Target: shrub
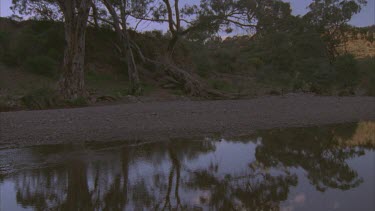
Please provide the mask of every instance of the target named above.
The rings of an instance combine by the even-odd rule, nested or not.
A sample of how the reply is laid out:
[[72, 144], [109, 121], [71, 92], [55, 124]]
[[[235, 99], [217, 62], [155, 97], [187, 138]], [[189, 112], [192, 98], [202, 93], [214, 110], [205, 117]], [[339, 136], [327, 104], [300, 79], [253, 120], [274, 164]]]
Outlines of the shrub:
[[10, 111], [14, 108], [11, 106], [5, 101], [1, 99], [0, 100], [0, 112], [5, 112]]
[[375, 59], [374, 57], [370, 58], [366, 58], [360, 61], [360, 69], [361, 87], [365, 90], [367, 95], [375, 96]]
[[76, 107], [81, 106], [87, 106], [88, 104], [88, 103], [87, 99], [83, 97], [80, 97], [73, 100], [67, 101], [66, 100], [66, 104], [68, 104], [70, 106]]
[[253, 65], [256, 69], [258, 69], [264, 65], [264, 62], [262, 61], [263, 60], [257, 57], [254, 58], [250, 58], [249, 60], [249, 63]]
[[198, 75], [205, 78], [208, 77], [213, 68], [212, 67], [212, 63], [208, 57], [207, 59], [208, 55], [202, 56], [200, 55], [198, 58], [197, 55], [194, 59], [193, 57], [194, 61], [195, 67]]
[[10, 36], [10, 34], [6, 32], [2, 31], [0, 31], [0, 61], [7, 65], [12, 66], [16, 65], [18, 61], [18, 58], [12, 54], [12, 53], [9, 48]]
[[340, 56], [334, 61], [333, 65], [335, 69], [336, 75], [336, 83], [339, 87], [340, 88], [352, 88], [356, 85], [358, 84], [359, 75], [359, 71], [358, 64], [356, 60], [352, 54], [346, 54], [341, 56]]
[[235, 66], [237, 58], [236, 56], [236, 52], [235, 52], [231, 49], [220, 49], [219, 51], [215, 52], [214, 57], [214, 58], [216, 62], [215, 67], [214, 67], [216, 71], [226, 73], [231, 73], [235, 72], [236, 69]]
[[209, 83], [212, 87], [213, 88], [221, 91], [232, 92], [235, 90], [233, 86], [229, 83], [227, 81], [221, 80], [209, 80]]
[[10, 66], [17, 66], [19, 64], [19, 60], [17, 56], [11, 53], [5, 53], [5, 54], [1, 56], [1, 60], [5, 65]]
[[45, 88], [40, 88], [32, 91], [27, 94], [21, 99], [23, 104], [28, 108], [33, 109], [43, 109], [55, 107], [59, 105], [60, 103], [56, 90], [50, 88], [44, 87]]
[[47, 56], [33, 56], [35, 57], [28, 58], [25, 63], [25, 69], [32, 73], [41, 75], [51, 77], [55, 76], [57, 72], [57, 62], [53, 59]]
[[366, 90], [367, 94], [371, 96], [375, 96], [375, 74], [372, 74], [374, 75], [370, 76], [369, 80], [368, 85], [366, 88]]
[[1, 31], [0, 32], [0, 42], [1, 52], [5, 50], [4, 47], [5, 49], [9, 40], [9, 34], [7, 32]]

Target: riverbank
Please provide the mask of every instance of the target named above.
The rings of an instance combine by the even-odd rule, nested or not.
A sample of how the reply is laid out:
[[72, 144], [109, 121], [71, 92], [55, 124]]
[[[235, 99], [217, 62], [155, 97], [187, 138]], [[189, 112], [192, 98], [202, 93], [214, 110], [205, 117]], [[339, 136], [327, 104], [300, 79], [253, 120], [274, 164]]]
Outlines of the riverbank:
[[255, 130], [285, 127], [299, 127], [315, 125], [351, 122], [366, 120], [375, 120], [375, 97], [327, 97], [299, 94], [292, 94], [284, 96], [271, 96], [245, 100], [201, 101], [185, 101], [138, 103], [81, 108], [32, 111], [0, 112], [0, 148], [15, 146], [28, 146], [46, 144], [78, 143], [90, 141], [120, 141], [124, 140], [141, 141], [155, 141], [176, 139], [193, 138], [216, 135], [227, 136], [236, 136], [248, 134]]

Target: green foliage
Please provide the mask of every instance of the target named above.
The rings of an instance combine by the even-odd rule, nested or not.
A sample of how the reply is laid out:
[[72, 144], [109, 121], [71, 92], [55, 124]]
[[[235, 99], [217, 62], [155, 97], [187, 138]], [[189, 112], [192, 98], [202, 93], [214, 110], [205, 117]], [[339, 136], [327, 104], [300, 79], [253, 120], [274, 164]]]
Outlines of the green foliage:
[[363, 59], [359, 62], [360, 72], [360, 83], [361, 81], [360, 87], [364, 89], [365, 90], [367, 95], [374, 96], [375, 96], [375, 59], [374, 57], [370, 58], [372, 57]]
[[[197, 52], [192, 54], [192, 61], [194, 65], [195, 69], [199, 76], [204, 78], [208, 77], [213, 70], [214, 66], [213, 60], [210, 57], [210, 51], [206, 48], [202, 47], [201, 45], [197, 45], [194, 43], [189, 46], [191, 47], [190, 51], [195, 52]], [[190, 44], [188, 42], [187, 45], [189, 45]]]
[[336, 82], [340, 89], [341, 88], [352, 88], [358, 84], [359, 76], [359, 71], [358, 64], [356, 60], [353, 55], [349, 54], [344, 54], [346, 55], [339, 56], [335, 61], [333, 65], [334, 65], [335, 71], [337, 76], [337, 80]]
[[26, 60], [24, 65], [26, 70], [32, 73], [50, 77], [56, 76], [57, 70], [57, 62], [53, 59], [47, 56], [33, 56], [35, 57], [30, 57], [27, 59]]
[[361, 7], [367, 3], [366, 0], [349, 0], [351, 1], [343, 0], [314, 0], [309, 6], [310, 11], [304, 16], [304, 19], [313, 26], [316, 31], [322, 36], [322, 40], [325, 42], [326, 54], [332, 62], [339, 54], [338, 47], [344, 42], [348, 39], [348, 32], [350, 28], [347, 24], [355, 14], [360, 13]]
[[375, 74], [373, 74], [375, 73], [371, 74], [368, 80], [367, 89], [366, 91], [368, 95], [373, 96], [375, 96]]
[[66, 104], [73, 107], [86, 106], [89, 104], [89, 103], [86, 98], [82, 97], [78, 97], [80, 98], [77, 98], [73, 100], [66, 101]]
[[234, 87], [229, 83], [227, 81], [221, 80], [210, 80], [208, 81], [211, 87], [213, 88], [221, 91], [232, 92], [234, 91]]
[[214, 55], [215, 62], [215, 66], [214, 67], [216, 71], [221, 72], [228, 73], [232, 72], [232, 73], [236, 71], [235, 65], [237, 61], [236, 62], [237, 59], [236, 54], [230, 49], [218, 49], [216, 53]]
[[249, 60], [248, 60], [251, 65], [252, 65], [257, 69], [261, 68], [264, 64], [263, 60], [261, 58], [255, 57], [253, 58], [249, 58]]
[[209, 76], [209, 74], [213, 69], [211, 61], [206, 58], [202, 57], [198, 57], [200, 58], [196, 58], [195, 61], [196, 70], [199, 76], [205, 78]]
[[47, 87], [43, 87], [31, 91], [27, 93], [24, 97], [21, 98], [22, 104], [28, 108], [29, 109], [46, 109], [55, 108], [63, 106], [76, 107], [83, 106], [87, 106], [89, 103], [86, 98], [82, 97], [80, 97], [76, 99], [67, 101], [63, 101], [59, 96], [58, 92], [54, 89]]
[[6, 50], [8, 46], [9, 38], [10, 38], [9, 33], [8, 33], [4, 31], [0, 31], [0, 52], [1, 54], [5, 53]]
[[5, 31], [0, 31], [0, 61], [7, 65], [12, 66], [16, 65], [18, 60], [18, 58], [13, 54], [10, 51], [11, 34], [9, 32]]
[[33, 73], [49, 76], [55, 75], [58, 63], [62, 60], [64, 47], [64, 36], [62, 24], [49, 21], [30, 21], [29, 24], [21, 25], [20, 23], [16, 23], [16, 27], [21, 28], [17, 31], [10, 31], [6, 33], [0, 33], [0, 45], [4, 46], [4, 51], [0, 50], [0, 54], [2, 54], [1, 61], [8, 65], [19, 66], [25, 67], [25, 69]]
[[[141, 84], [142, 92], [141, 91], [140, 95], [145, 95], [149, 94], [153, 91], [154, 91], [156, 87], [153, 85], [149, 83], [143, 83]], [[129, 95], [129, 91], [127, 91], [128, 93]]]
[[0, 98], [0, 112], [5, 112], [10, 111], [14, 108], [8, 104], [10, 103], [8, 103], [5, 99], [1, 98]]
[[[198, 75], [207, 79], [230, 75], [245, 75], [253, 83], [254, 77], [265, 87], [269, 85], [276, 90], [289, 91], [299, 90], [316, 92], [321, 94], [330, 93], [335, 89], [354, 89], [358, 83], [370, 93], [374, 93], [374, 71], [360, 71], [355, 58], [350, 55], [336, 56], [335, 61], [328, 57], [327, 48], [336, 47], [345, 40], [343, 36], [335, 36], [327, 34], [330, 30], [330, 26], [340, 23], [340, 33], [346, 26], [346, 20], [359, 10], [356, 6], [361, 5], [357, 0], [355, 5], [351, 3], [345, 6], [336, 4], [342, 0], [314, 0], [309, 13], [303, 17], [291, 15], [290, 4], [280, 1], [230, 1], [226, 2], [205, 0], [206, 4], [202, 14], [187, 8], [182, 9], [189, 13], [198, 15], [197, 22], [191, 22], [196, 28], [181, 34], [170, 61], [183, 69], [194, 69]], [[4, 32], [0, 31], [0, 53], [2, 62], [11, 65], [17, 65], [32, 73], [52, 77], [56, 75], [59, 63], [63, 60], [64, 44], [64, 29], [62, 23], [47, 21], [28, 21], [23, 23], [18, 23], [16, 32], [9, 31]], [[97, 28], [89, 27], [87, 31], [85, 60], [88, 85], [103, 92], [112, 81], [120, 82], [118, 76], [126, 78], [125, 74], [117, 74], [117, 70], [126, 73], [126, 65], [119, 53], [119, 49], [113, 45], [117, 38], [115, 33], [109, 26]], [[129, 35], [140, 48], [146, 57], [155, 60], [165, 62], [160, 58], [166, 58], [168, 41], [172, 38], [171, 33], [164, 34], [160, 31], [148, 31], [140, 33], [133, 31], [129, 31]], [[220, 37], [215, 37], [213, 32], [223, 29], [231, 31], [233, 24], [213, 17], [221, 11], [231, 11], [232, 9], [240, 11], [241, 23], [248, 21], [242, 12], [254, 12], [256, 32], [255, 36], [240, 36], [230, 37], [224, 40]], [[158, 66], [142, 62], [139, 55], [135, 53], [136, 64], [142, 66], [139, 70], [147, 70], [146, 77], [162, 74]], [[225, 91], [233, 91], [232, 85], [225, 80], [218, 79], [207, 81], [213, 88]], [[120, 96], [126, 95], [124, 85], [110, 89]], [[84, 100], [78, 98], [76, 102], [65, 102], [73, 106], [85, 104]], [[146, 93], [154, 88], [146, 83], [142, 85]], [[363, 36], [368, 36], [370, 29], [366, 31], [357, 30]], [[38, 92], [30, 95], [34, 97], [38, 96]], [[25, 100], [33, 102], [32, 98]], [[330, 13], [337, 10], [337, 14]], [[214, 25], [211, 21], [218, 21]], [[205, 22], [209, 25], [200, 25]]]
[[28, 108], [33, 109], [46, 109], [55, 107], [59, 105], [60, 103], [56, 90], [47, 87], [43, 87], [35, 90], [33, 90], [28, 93], [21, 99], [23, 104]]

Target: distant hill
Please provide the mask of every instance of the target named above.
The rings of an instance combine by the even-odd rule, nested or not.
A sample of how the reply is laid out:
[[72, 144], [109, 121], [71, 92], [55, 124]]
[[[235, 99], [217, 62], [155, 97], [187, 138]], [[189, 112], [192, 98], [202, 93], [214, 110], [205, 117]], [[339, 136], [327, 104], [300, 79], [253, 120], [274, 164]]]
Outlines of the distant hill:
[[346, 44], [343, 49], [350, 53], [354, 54], [357, 58], [374, 57], [375, 55], [375, 25], [371, 26], [365, 27], [355, 27], [351, 28], [351, 32], [349, 32], [349, 40]]

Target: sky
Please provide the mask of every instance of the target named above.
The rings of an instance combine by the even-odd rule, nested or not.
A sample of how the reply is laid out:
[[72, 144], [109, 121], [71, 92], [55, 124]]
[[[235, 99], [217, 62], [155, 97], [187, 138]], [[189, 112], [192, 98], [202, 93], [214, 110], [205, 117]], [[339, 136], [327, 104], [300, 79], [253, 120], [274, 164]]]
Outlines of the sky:
[[[359, 14], [355, 15], [350, 22], [350, 24], [357, 26], [365, 26], [374, 25], [375, 23], [375, 0], [367, 0], [368, 2], [366, 6], [362, 10]], [[283, 1], [290, 2], [293, 10], [293, 14], [298, 15], [302, 15], [306, 13], [307, 11], [307, 6], [313, 1], [311, 0], [285, 0]], [[11, 6], [11, 1], [13, 0], [0, 0], [0, 17], [6, 17], [12, 14], [12, 12], [9, 7]], [[184, 1], [187, 2], [198, 2], [198, 0], [182, 0], [182, 1], [181, 5]]]

